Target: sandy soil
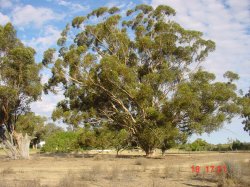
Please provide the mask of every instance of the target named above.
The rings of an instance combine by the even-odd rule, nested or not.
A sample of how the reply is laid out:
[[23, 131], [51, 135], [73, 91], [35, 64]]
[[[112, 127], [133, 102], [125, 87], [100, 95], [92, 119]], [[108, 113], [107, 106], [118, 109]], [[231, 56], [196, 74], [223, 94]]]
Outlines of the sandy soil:
[[[0, 156], [0, 187], [25, 186], [75, 186], [100, 186], [104, 187], [115, 186], [119, 187], [128, 186], [154, 187], [171, 186], [218, 186], [218, 176], [225, 171], [206, 172], [206, 166], [220, 166], [223, 161], [227, 160], [239, 165], [243, 163], [246, 168], [242, 171], [241, 176], [245, 181], [244, 186], [250, 184], [248, 178], [250, 178], [250, 152], [246, 153], [221, 153], [179, 154], [169, 153], [162, 157], [158, 156], [153, 158], [145, 158], [140, 155], [124, 154], [117, 158], [112, 154], [37, 154], [32, 154], [30, 160], [9, 160], [3, 155]], [[200, 167], [200, 173], [192, 172], [192, 165]]]

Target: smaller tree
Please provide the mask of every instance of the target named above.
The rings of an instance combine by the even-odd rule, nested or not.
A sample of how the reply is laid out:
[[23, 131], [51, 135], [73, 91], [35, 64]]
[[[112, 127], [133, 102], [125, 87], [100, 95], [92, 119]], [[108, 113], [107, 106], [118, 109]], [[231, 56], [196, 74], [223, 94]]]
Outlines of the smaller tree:
[[234, 140], [236, 141], [233, 141], [232, 149], [235, 150], [239, 150], [242, 145], [242, 143], [238, 140]]
[[112, 145], [112, 141], [113, 135], [112, 133], [108, 128], [104, 127], [102, 128], [97, 128], [95, 129], [96, 137], [96, 144], [95, 144], [97, 148], [100, 148], [103, 152], [103, 150], [111, 147]]
[[71, 131], [72, 132], [61, 132], [55, 133], [49, 137], [47, 139], [46, 143], [42, 149], [43, 151], [48, 152], [70, 152], [75, 150], [79, 148], [79, 145], [77, 140], [79, 133]]
[[191, 144], [190, 145], [192, 151], [201, 151], [208, 150], [208, 147], [210, 147], [210, 144], [206, 142], [206, 141], [199, 138], [196, 140]]
[[40, 139], [43, 140], [45, 140], [49, 137], [55, 133], [62, 132], [64, 131], [63, 128], [57, 126], [56, 124], [50, 122], [46, 124], [45, 125], [45, 126], [42, 132], [43, 132]]
[[117, 131], [113, 131], [112, 134], [113, 134], [113, 138], [111, 139], [112, 145], [112, 147], [114, 147], [116, 151], [116, 155], [118, 156], [119, 152], [124, 149], [128, 147], [129, 145], [129, 133], [124, 129]]

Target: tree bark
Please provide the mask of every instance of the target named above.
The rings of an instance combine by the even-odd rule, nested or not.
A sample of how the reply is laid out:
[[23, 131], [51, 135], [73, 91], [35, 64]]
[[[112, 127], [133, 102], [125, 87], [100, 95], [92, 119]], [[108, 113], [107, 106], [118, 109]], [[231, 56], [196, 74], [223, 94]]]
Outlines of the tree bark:
[[117, 149], [116, 152], [116, 157], [120, 156], [119, 155], [119, 153], [120, 149]]
[[[17, 144], [16, 145], [16, 146], [7, 139], [3, 140], [3, 144], [2, 142], [3, 146], [4, 144], [3, 148], [7, 155], [12, 159], [18, 159], [22, 158], [25, 159], [29, 159], [29, 149], [31, 138], [26, 133], [24, 137], [21, 133], [18, 133], [14, 132], [13, 135], [14, 136], [9, 138], [11, 139], [15, 139]], [[11, 134], [10, 136], [12, 136]]]
[[162, 150], [162, 155], [163, 157], [166, 151], [166, 149], [162, 149], [161, 152]]
[[24, 137], [22, 134], [19, 134], [15, 133], [17, 134], [16, 137], [17, 144], [19, 152], [21, 156], [21, 158], [28, 159], [29, 159], [29, 148], [31, 140], [31, 139], [27, 134], [27, 132]]
[[154, 155], [154, 151], [151, 149], [147, 149], [149, 150], [145, 150], [146, 156], [147, 157], [152, 157]]
[[12, 159], [16, 159], [20, 158], [20, 154], [19, 152], [13, 144], [10, 144], [12, 143], [8, 140], [4, 140], [6, 141], [3, 141], [3, 146], [4, 144], [3, 148], [7, 155]]

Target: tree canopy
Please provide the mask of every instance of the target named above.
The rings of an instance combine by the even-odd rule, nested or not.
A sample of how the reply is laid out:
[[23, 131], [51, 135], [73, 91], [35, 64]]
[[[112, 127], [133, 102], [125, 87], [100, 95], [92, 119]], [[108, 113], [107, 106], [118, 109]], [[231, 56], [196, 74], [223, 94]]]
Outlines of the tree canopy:
[[[88, 124], [95, 126], [107, 125], [112, 129], [119, 130], [123, 129], [130, 133], [130, 137], [149, 155], [155, 147], [167, 148], [176, 142], [185, 142], [188, 136], [195, 133], [211, 132], [220, 128], [225, 121], [229, 121], [236, 114], [240, 113], [240, 108], [237, 103], [238, 98], [236, 85], [232, 81], [238, 79], [238, 75], [231, 72], [226, 72], [224, 77], [230, 80], [223, 82], [217, 82], [214, 74], [201, 69], [201, 63], [205, 60], [209, 53], [215, 51], [215, 45], [213, 41], [204, 39], [201, 32], [186, 29], [172, 19], [176, 11], [169, 6], [161, 5], [155, 8], [148, 5], [139, 5], [128, 11], [125, 17], [117, 7], [110, 8], [102, 7], [93, 11], [87, 15], [74, 18], [71, 25], [67, 24], [57, 43], [59, 56], [55, 56], [56, 49], [48, 49], [44, 54], [43, 65], [51, 69], [52, 75], [45, 87], [46, 92], [51, 91], [56, 92], [56, 87], [61, 87], [64, 91], [65, 99], [58, 103], [53, 115], [54, 120], [61, 119], [65, 122], [75, 127]], [[99, 21], [95, 23], [96, 17]]]
[[40, 82], [40, 77], [39, 72], [42, 67], [41, 64], [37, 64], [34, 58], [35, 50], [29, 47], [24, 46], [22, 42], [17, 38], [15, 29], [10, 22], [5, 25], [0, 27], [0, 126], [5, 125], [10, 133], [15, 129], [14, 125], [19, 115], [23, 114], [30, 110], [29, 104], [34, 101], [36, 101], [40, 97], [42, 90], [42, 86]]

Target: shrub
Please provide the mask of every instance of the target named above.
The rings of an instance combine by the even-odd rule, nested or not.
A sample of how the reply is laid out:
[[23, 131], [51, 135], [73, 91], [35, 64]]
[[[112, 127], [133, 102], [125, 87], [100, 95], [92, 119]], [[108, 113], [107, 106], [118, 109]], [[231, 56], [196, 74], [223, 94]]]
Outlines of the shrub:
[[192, 151], [204, 151], [209, 150], [210, 145], [206, 141], [199, 138], [196, 140], [191, 144], [190, 145]]
[[235, 150], [250, 150], [250, 143], [247, 143], [241, 142], [238, 140], [234, 141], [233, 140], [232, 149]]
[[70, 152], [79, 148], [79, 144], [77, 142], [78, 134], [80, 133], [74, 132], [58, 132], [47, 138], [46, 143], [42, 149], [42, 151], [47, 152]]
[[241, 167], [239, 163], [238, 164], [234, 162], [230, 161], [225, 161], [221, 164], [226, 166], [226, 172], [221, 172], [218, 176], [218, 186], [226, 186], [237, 185], [241, 183]]

